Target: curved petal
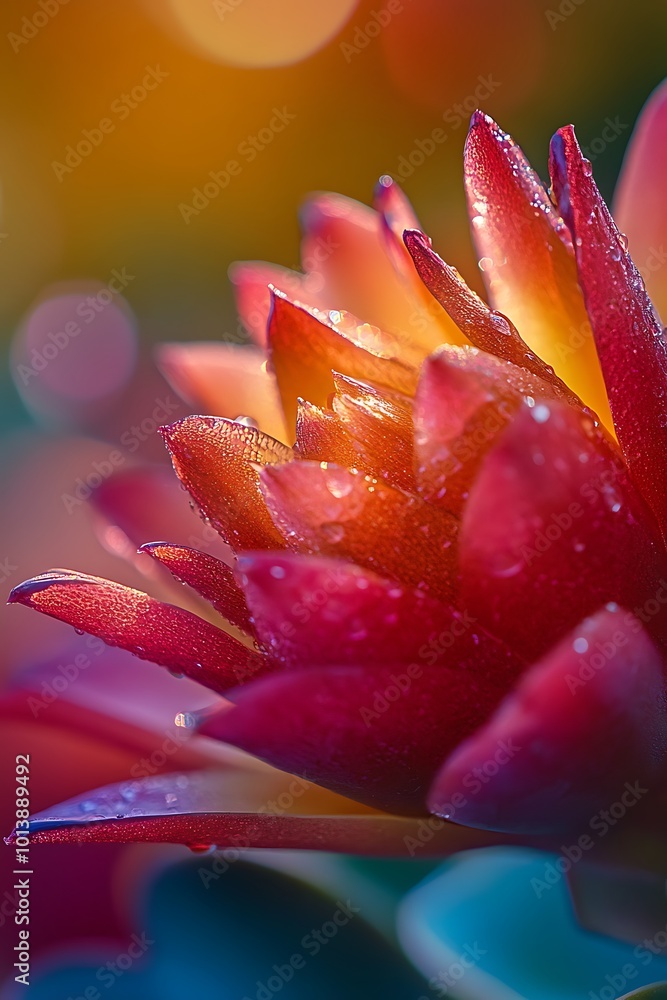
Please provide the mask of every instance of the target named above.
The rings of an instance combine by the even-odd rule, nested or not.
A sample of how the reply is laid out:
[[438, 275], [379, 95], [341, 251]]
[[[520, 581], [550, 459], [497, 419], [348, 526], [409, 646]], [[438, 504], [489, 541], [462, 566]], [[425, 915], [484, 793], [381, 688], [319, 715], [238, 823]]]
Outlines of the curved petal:
[[9, 602], [23, 604], [98, 637], [110, 646], [120, 646], [142, 659], [149, 660], [181, 673], [221, 694], [267, 669], [267, 659], [216, 627], [184, 609], [157, 601], [145, 594], [119, 584], [66, 571], [53, 571], [21, 584], [12, 591]]
[[[242, 769], [156, 776], [100, 788], [30, 817], [30, 843], [106, 843], [155, 842], [180, 843], [199, 848], [212, 845], [238, 847], [240, 841], [250, 848], [266, 848], [331, 851], [367, 855], [405, 855], [410, 841], [417, 842], [424, 857], [458, 851], [465, 847], [498, 842], [501, 838], [434, 820], [409, 818], [374, 812], [290, 775]], [[421, 833], [424, 826], [430, 837]]]
[[614, 216], [621, 231], [627, 234], [633, 255], [650, 296], [662, 317], [667, 317], [667, 274], [664, 269], [667, 262], [667, 202], [664, 183], [667, 172], [667, 82], [663, 82], [653, 93], [644, 107], [636, 124], [629, 143], [614, 197]]
[[543, 379], [555, 394], [577, 404], [581, 403], [569, 387], [555, 374], [554, 370], [537, 356], [522, 339], [510, 319], [498, 312], [490, 309], [466, 284], [458, 271], [446, 263], [433, 251], [429, 238], [420, 231], [407, 231], [404, 235], [404, 240], [419, 274], [433, 296], [449, 314], [473, 346], [512, 363]]
[[305, 302], [314, 307], [323, 309], [334, 306], [322, 298], [323, 280], [319, 274], [308, 275], [274, 264], [257, 261], [234, 262], [229, 268], [228, 275], [234, 290], [237, 311], [243, 324], [255, 342], [262, 347], [266, 347], [268, 322], [271, 306], [270, 286], [274, 286], [296, 301]]
[[[457, 793], [467, 798], [454, 815], [461, 824], [513, 833], [536, 834], [579, 833], [587, 829], [600, 833], [605, 807], [616, 817], [616, 802], [621, 802], [623, 816], [656, 788], [667, 757], [667, 706], [663, 661], [637, 618], [613, 605], [585, 621], [526, 674], [487, 724], [456, 750], [442, 768], [428, 796], [431, 810], [448, 818], [441, 804], [452, 802]], [[600, 813], [598, 827], [587, 824]]]
[[627, 251], [627, 242], [619, 232], [593, 180], [591, 164], [583, 157], [572, 128], [568, 126], [557, 133], [552, 141], [550, 164], [554, 189], [561, 212], [573, 233], [580, 280], [608, 393], [615, 428], [631, 474], [655, 513], [663, 530], [667, 530], [667, 492], [663, 487], [667, 474], [667, 344], [640, 275]]
[[244, 595], [236, 583], [233, 569], [219, 559], [193, 548], [164, 542], [154, 542], [142, 545], [138, 551], [146, 553], [171, 572], [176, 579], [191, 586], [206, 600], [229, 622], [249, 634], [253, 634], [253, 625]]
[[524, 406], [485, 459], [473, 486], [463, 517], [460, 542], [462, 584], [465, 606], [496, 634], [530, 659], [540, 655], [583, 618], [610, 600], [632, 608], [639, 606], [652, 634], [665, 637], [667, 626], [667, 608], [660, 602], [667, 586], [667, 569], [664, 551], [654, 531], [651, 515], [628, 478], [621, 459], [588, 417], [564, 403], [536, 401], [532, 407]]
[[569, 232], [520, 148], [489, 116], [476, 111], [472, 117], [464, 154], [466, 189], [475, 245], [484, 266], [483, 274], [493, 306], [511, 318], [535, 353], [562, 376], [569, 387], [611, 427], [611, 416], [591, 330], [578, 281], [576, 264]]
[[324, 409], [299, 398], [297, 412], [295, 454], [304, 460], [329, 461], [345, 467], [356, 467], [357, 451], [355, 444], [338, 416], [332, 410]]
[[459, 522], [450, 514], [427, 504], [417, 496], [409, 496], [354, 470], [343, 469], [331, 464], [300, 461], [264, 469], [261, 475], [262, 489], [275, 522], [289, 545], [301, 551], [348, 559], [391, 579], [430, 591], [436, 597], [451, 599], [457, 586], [455, 543]]
[[222, 418], [191, 416], [161, 429], [177, 475], [205, 516], [233, 549], [279, 548], [283, 546], [282, 539], [274, 527], [260, 492], [256, 464], [285, 462], [292, 458], [292, 450], [254, 429]]
[[329, 395], [334, 391], [333, 370], [364, 380], [370, 380], [408, 394], [414, 391], [417, 375], [411, 363], [415, 359], [394, 336], [344, 313], [334, 312], [319, 316], [312, 310], [291, 301], [273, 289], [273, 303], [269, 326], [269, 354], [272, 368], [275, 373], [288, 426], [292, 430], [295, 424], [298, 398], [303, 398], [320, 407], [327, 407]]
[[453, 669], [468, 669], [481, 676], [509, 683], [523, 667], [502, 644], [492, 639], [470, 616], [426, 596], [422, 592], [400, 587], [368, 570], [338, 560], [281, 553], [257, 553], [240, 557], [239, 572], [259, 637], [275, 659], [290, 667], [347, 664], [376, 667], [387, 663], [432, 665], [442, 664]]
[[287, 441], [287, 432], [275, 379], [267, 370], [266, 353], [258, 348], [220, 343], [163, 344], [158, 349], [158, 366], [177, 393], [198, 411], [235, 420], [250, 418], [261, 431], [281, 441]]
[[415, 665], [406, 668], [378, 667], [370, 668], [330, 667], [282, 672], [238, 691], [233, 707], [208, 714], [198, 731], [244, 750], [277, 767], [289, 771], [373, 807], [400, 814], [423, 814], [429, 785], [446, 756], [488, 716], [503, 695], [501, 685], [477, 678], [473, 671]]

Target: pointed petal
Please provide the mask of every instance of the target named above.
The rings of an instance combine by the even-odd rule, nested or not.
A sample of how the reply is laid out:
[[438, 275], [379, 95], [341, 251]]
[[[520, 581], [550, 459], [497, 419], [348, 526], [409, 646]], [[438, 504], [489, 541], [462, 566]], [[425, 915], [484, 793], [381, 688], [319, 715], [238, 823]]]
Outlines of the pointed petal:
[[631, 250], [650, 297], [663, 318], [667, 316], [667, 275], [663, 269], [667, 259], [667, 202], [664, 196], [664, 184], [667, 173], [667, 83], [663, 82], [652, 94], [642, 111], [630, 139], [614, 198], [614, 216], [621, 231], [627, 234]]
[[269, 351], [272, 368], [276, 375], [286, 418], [290, 429], [295, 425], [298, 398], [303, 398], [321, 407], [327, 406], [329, 396], [334, 390], [332, 370], [410, 393], [416, 385], [416, 372], [411, 365], [412, 357], [401, 358], [401, 346], [395, 338], [376, 328], [339, 313], [329, 314], [337, 317], [336, 325], [328, 319], [320, 318], [313, 311], [295, 304], [274, 290], [272, 312], [269, 324]]
[[273, 264], [257, 261], [235, 262], [230, 266], [228, 274], [235, 293], [236, 307], [242, 323], [253, 339], [261, 347], [266, 347], [268, 322], [271, 305], [270, 286], [274, 286], [293, 299], [317, 308], [328, 308], [321, 294], [324, 283], [322, 277], [317, 274], [310, 276]]
[[579, 402], [572, 392], [538, 356], [530, 350], [508, 318], [502, 314], [492, 310], [467, 286], [458, 272], [444, 261], [432, 250], [430, 240], [422, 232], [406, 232], [403, 237], [420, 276], [434, 297], [448, 313], [473, 346], [526, 369], [550, 384], [555, 394], [574, 402]]
[[163, 344], [158, 349], [158, 362], [160, 369], [176, 392], [198, 411], [231, 419], [251, 418], [261, 431], [281, 441], [286, 441], [286, 429], [275, 379], [267, 370], [267, 359], [264, 351], [248, 346], [204, 342], [189, 344]]
[[244, 594], [235, 581], [233, 569], [219, 559], [193, 548], [164, 542], [154, 542], [142, 545], [139, 550], [146, 553], [170, 571], [176, 579], [191, 586], [221, 614], [223, 618], [252, 636], [254, 630]]
[[374, 476], [381, 478], [400, 489], [416, 492], [414, 472], [412, 401], [407, 397], [334, 372], [336, 392], [332, 400], [332, 406], [353, 441], [358, 456], [354, 466]]
[[548, 383], [510, 362], [471, 348], [457, 348], [446, 345], [427, 359], [423, 366], [415, 401], [415, 449], [416, 479], [420, 494], [429, 501], [460, 514], [483, 458], [524, 400], [549, 397], [551, 388]]
[[557, 372], [569, 387], [611, 427], [611, 416], [591, 330], [579, 285], [570, 235], [562, 219], [555, 210], [541, 182], [519, 147], [489, 116], [476, 111], [472, 118], [464, 155], [466, 187], [474, 241], [479, 256], [485, 264], [483, 274], [493, 306], [512, 319], [533, 351]]
[[368, 323], [396, 334], [407, 334], [414, 345], [419, 344], [422, 357], [443, 341], [443, 324], [429, 322], [429, 316], [424, 308], [422, 295], [412, 272], [396, 254], [388, 252], [385, 224], [382, 215], [367, 206], [341, 195], [325, 193], [313, 196], [303, 207], [301, 217], [304, 234], [302, 245], [302, 263], [304, 270], [320, 276], [324, 286], [324, 295], [332, 308], [346, 310]]
[[642, 281], [623, 240], [592, 178], [590, 165], [583, 157], [572, 128], [560, 129], [552, 141], [550, 164], [554, 189], [561, 212], [573, 233], [580, 280], [607, 389], [616, 432], [632, 476], [656, 514], [663, 530], [667, 529], [667, 492], [663, 486], [667, 473], [667, 347]]
[[[435, 825], [432, 837], [423, 844], [416, 840], [425, 820], [369, 812], [350, 802], [285, 774], [242, 771], [213, 771], [152, 777], [99, 789], [30, 817], [30, 843], [151, 842], [181, 843], [194, 846], [211, 845], [236, 847], [245, 839], [252, 848], [320, 850], [367, 855], [404, 855], [408, 837], [419, 843], [421, 856], [445, 854], [473, 846], [497, 842], [499, 836], [464, 830], [452, 824]], [[277, 803], [286, 798], [292, 803], [287, 809]]]
[[362, 668], [330, 667], [286, 672], [239, 692], [234, 708], [209, 714], [199, 731], [236, 746], [283, 770], [287, 770], [368, 805], [401, 814], [423, 813], [428, 786], [447, 754], [486, 718], [501, 697], [501, 688], [477, 679], [471, 671], [458, 671], [439, 666], [428, 669], [416, 664], [410, 671], [387, 667]]
[[[564, 403], [536, 401], [535, 407], [523, 407], [484, 461], [464, 513], [460, 545], [464, 604], [484, 625], [531, 659], [557, 641], [585, 615], [611, 600], [633, 608], [649, 600], [653, 606], [662, 591], [659, 580], [665, 573], [665, 554], [653, 533], [651, 515], [629, 480], [619, 455], [594, 428], [590, 419]], [[667, 615], [660, 605], [651, 618], [650, 630], [657, 635], [665, 635]]]
[[217, 692], [221, 693], [257, 675], [267, 668], [267, 660], [221, 630], [186, 610], [154, 600], [146, 594], [115, 583], [66, 571], [53, 571], [21, 584], [11, 592], [9, 603], [20, 603], [96, 636], [109, 645], [126, 649], [141, 659], [149, 660], [183, 674]]
[[540, 834], [583, 830], [598, 811], [621, 800], [626, 812], [654, 788], [667, 755], [667, 714], [663, 662], [637, 618], [619, 608], [602, 611], [581, 624], [526, 675], [486, 725], [452, 754], [435, 781], [428, 800], [434, 812], [442, 814], [439, 803], [450, 803], [455, 792], [466, 789], [466, 775], [484, 773], [484, 783], [457, 812], [456, 821], [467, 825], [513, 833]]
[[430, 591], [434, 597], [450, 600], [456, 588], [456, 569], [455, 543], [459, 523], [450, 515], [428, 504], [415, 496], [408, 496], [358, 472], [331, 465], [301, 461], [264, 469], [262, 476], [262, 487], [275, 522], [290, 546], [300, 551], [344, 558], [394, 580]]
[[272, 522], [261, 495], [255, 464], [286, 462], [292, 457], [291, 449], [249, 427], [221, 418], [191, 416], [161, 429], [177, 475], [206, 517], [234, 550], [282, 547], [283, 543]]
[[334, 462], [339, 465], [347, 467], [356, 467], [358, 454], [356, 445], [345, 428], [340, 418], [331, 410], [323, 409], [301, 399], [298, 402], [295, 451], [298, 457], [306, 460]]

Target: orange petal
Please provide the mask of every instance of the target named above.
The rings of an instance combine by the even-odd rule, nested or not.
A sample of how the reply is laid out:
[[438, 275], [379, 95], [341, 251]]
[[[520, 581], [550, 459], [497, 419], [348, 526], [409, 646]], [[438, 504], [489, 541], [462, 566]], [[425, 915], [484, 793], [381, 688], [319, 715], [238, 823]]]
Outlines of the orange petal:
[[259, 429], [281, 441], [286, 441], [286, 429], [275, 379], [267, 370], [266, 353], [254, 347], [203, 342], [191, 344], [163, 344], [158, 351], [158, 363], [162, 372], [178, 394], [199, 411], [234, 420], [249, 416]]
[[257, 261], [251, 262], [236, 262], [230, 266], [228, 275], [235, 293], [237, 311], [244, 326], [258, 346], [265, 346], [267, 339], [267, 328], [271, 304], [269, 288], [272, 284], [294, 299], [318, 308], [328, 308], [321, 294], [324, 279], [319, 275], [304, 275], [296, 271], [273, 264]]
[[531, 348], [553, 368], [585, 403], [592, 407], [609, 428], [613, 426], [591, 329], [577, 278], [577, 271], [570, 236], [562, 219], [555, 210], [543, 186], [519, 147], [490, 117], [477, 111], [473, 116], [465, 148], [465, 178], [474, 239], [491, 301], [495, 308], [510, 316]]
[[255, 465], [288, 461], [293, 456], [290, 449], [255, 429], [221, 418], [192, 416], [160, 429], [171, 454], [175, 471], [205, 516], [234, 550], [283, 548], [283, 541], [273, 524], [262, 497]]
[[303, 400], [299, 400], [297, 416], [297, 426], [295, 451], [301, 459], [319, 461], [329, 461], [345, 467], [356, 467], [358, 455], [355, 443], [345, 428], [340, 418], [332, 411], [323, 409]]
[[269, 350], [272, 367], [276, 375], [286, 417], [292, 432], [295, 428], [298, 398], [304, 398], [320, 407], [326, 407], [334, 386], [332, 369], [360, 379], [373, 381], [409, 394], [415, 390], [417, 373], [411, 362], [418, 359], [402, 357], [402, 345], [391, 335], [340, 313], [332, 313], [325, 319], [311, 310], [297, 305], [274, 289], [272, 314], [269, 325]]

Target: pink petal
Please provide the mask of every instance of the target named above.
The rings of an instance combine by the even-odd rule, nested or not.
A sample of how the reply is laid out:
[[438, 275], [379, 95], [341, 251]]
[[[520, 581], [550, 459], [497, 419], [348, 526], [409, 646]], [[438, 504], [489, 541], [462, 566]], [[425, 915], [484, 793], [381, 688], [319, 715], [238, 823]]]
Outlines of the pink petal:
[[[325, 407], [334, 388], [332, 370], [364, 380], [369, 380], [410, 394], [416, 384], [416, 371], [411, 364], [418, 359], [393, 336], [341, 313], [323, 314], [321, 318], [311, 310], [297, 305], [278, 292], [274, 292], [272, 312], [269, 325], [269, 351], [272, 368], [277, 378], [284, 411], [290, 428], [295, 426], [298, 399], [303, 398], [321, 407]], [[330, 316], [336, 317], [336, 325], [331, 321]]]
[[627, 234], [632, 252], [652, 300], [663, 317], [667, 317], [667, 278], [664, 271], [667, 255], [664, 248], [667, 241], [667, 202], [664, 196], [667, 167], [667, 83], [663, 82], [652, 94], [641, 113], [629, 143], [614, 199], [614, 215], [620, 229]]
[[[464, 513], [460, 545], [464, 604], [484, 625], [530, 659], [541, 654], [586, 616], [610, 600], [633, 608], [648, 601], [655, 605], [662, 590], [661, 575], [667, 576], [664, 551], [653, 533], [651, 515], [629, 481], [620, 457], [595, 428], [590, 418], [561, 402], [538, 400], [532, 408], [525, 405], [484, 461]], [[650, 629], [657, 634], [665, 636], [667, 615], [653, 612]]]
[[323, 279], [318, 275], [308, 276], [278, 265], [261, 262], [236, 262], [229, 267], [229, 278], [235, 293], [237, 311], [244, 326], [258, 346], [265, 347], [267, 339], [267, 328], [271, 305], [270, 286], [274, 286], [292, 298], [318, 308], [328, 308], [322, 297]]
[[177, 475], [206, 517], [234, 550], [283, 547], [283, 543], [272, 522], [261, 495], [256, 464], [286, 462], [292, 457], [292, 450], [252, 428], [221, 418], [192, 416], [161, 429]]
[[663, 485], [667, 476], [667, 348], [658, 322], [640, 276], [626, 249], [626, 245], [593, 181], [590, 164], [583, 158], [572, 128], [568, 126], [560, 130], [553, 138], [550, 163], [554, 189], [561, 212], [573, 233], [580, 280], [608, 392], [616, 432], [632, 476], [653, 509], [663, 529], [667, 528], [667, 492]]
[[232, 419], [251, 418], [259, 429], [265, 433], [282, 441], [286, 440], [286, 429], [275, 379], [267, 370], [265, 352], [254, 347], [204, 342], [188, 344], [162, 344], [158, 350], [158, 366], [177, 393], [198, 411]]
[[181, 673], [220, 693], [249, 679], [266, 669], [268, 660], [231, 636], [186, 610], [154, 600], [144, 593], [107, 581], [66, 571], [53, 571], [21, 584], [11, 592], [9, 603], [20, 603], [96, 636], [109, 645], [126, 649], [142, 659], [149, 660]]
[[409, 496], [358, 472], [331, 465], [301, 461], [263, 469], [262, 487], [275, 522], [289, 545], [299, 551], [344, 558], [394, 580], [430, 591], [434, 597], [450, 600], [456, 588], [456, 566], [455, 543], [459, 523], [450, 515], [428, 504], [415, 496]]
[[245, 848], [310, 849], [369, 855], [405, 855], [407, 842], [413, 842], [425, 857], [498, 842], [502, 837], [466, 830], [425, 817], [419, 820], [370, 812], [287, 775], [238, 770], [158, 776], [101, 788], [30, 817], [30, 843], [163, 842], [187, 844], [198, 850], [205, 846]]
[[478, 254], [485, 266], [483, 274], [494, 308], [511, 317], [534, 352], [556, 370], [575, 393], [597, 412], [611, 428], [611, 421], [606, 393], [580, 288], [570, 235], [562, 219], [556, 212], [541, 182], [519, 147], [489, 116], [474, 112], [465, 146], [465, 179], [473, 236]]
[[201, 551], [184, 546], [163, 542], [155, 542], [142, 545], [140, 551], [146, 553], [170, 571], [176, 579], [191, 586], [221, 614], [229, 622], [249, 634], [253, 634], [253, 626], [244, 595], [234, 579], [234, 571], [222, 561]]
[[467, 286], [458, 272], [444, 261], [432, 250], [430, 240], [422, 232], [410, 231], [404, 234], [405, 242], [420, 276], [431, 293], [447, 312], [472, 344], [478, 348], [526, 369], [551, 385], [555, 393], [574, 402], [579, 402], [570, 389], [555, 375], [554, 371], [529, 349], [509, 319], [500, 313], [489, 309], [483, 301]]
[[501, 689], [475, 677], [471, 671], [458, 671], [439, 666], [431, 668], [416, 664], [406, 668], [376, 667], [372, 668], [330, 667], [286, 672], [256, 683], [238, 693], [235, 707], [208, 715], [199, 731], [237, 746], [283, 770], [287, 770], [368, 805], [401, 814], [423, 813], [428, 786], [445, 757], [489, 715], [501, 696]]
[[620, 801], [623, 814], [657, 786], [667, 750], [667, 716], [663, 662], [639, 622], [631, 614], [613, 606], [582, 623], [528, 673], [487, 724], [452, 754], [435, 781], [428, 800], [432, 809], [443, 816], [457, 791], [467, 801], [456, 810], [456, 823], [513, 833], [543, 834], [561, 831], [593, 831], [591, 841], [604, 829], [602, 815], [597, 830], [593, 824], [599, 809], [610, 808], [615, 821], [614, 804]]

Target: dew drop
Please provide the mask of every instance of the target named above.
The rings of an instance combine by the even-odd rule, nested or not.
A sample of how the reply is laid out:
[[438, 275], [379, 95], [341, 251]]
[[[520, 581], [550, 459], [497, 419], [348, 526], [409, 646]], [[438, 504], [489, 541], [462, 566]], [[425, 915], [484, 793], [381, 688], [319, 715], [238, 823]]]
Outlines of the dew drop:
[[589, 644], [587, 640], [583, 637], [579, 637], [574, 640], [573, 644], [573, 648], [575, 652], [582, 654], [586, 652], [589, 648]]
[[200, 855], [210, 854], [216, 851], [216, 844], [210, 844], [196, 843], [187, 845], [192, 853]]
[[178, 713], [175, 718], [175, 725], [178, 727], [188, 729], [193, 729], [196, 724], [196, 718], [190, 713]]
[[322, 533], [328, 541], [334, 544], [341, 542], [345, 535], [345, 528], [341, 524], [334, 522], [322, 525]]
[[624, 251], [627, 251], [629, 243], [627, 235], [623, 233], [619, 233], [619, 241]]
[[582, 169], [585, 176], [591, 176], [593, 172], [591, 161], [585, 158], [582, 161]]
[[269, 572], [271, 576], [275, 579], [281, 579], [285, 578], [286, 574], [286, 570], [282, 567], [278, 565], [275, 565], [270, 568]]

